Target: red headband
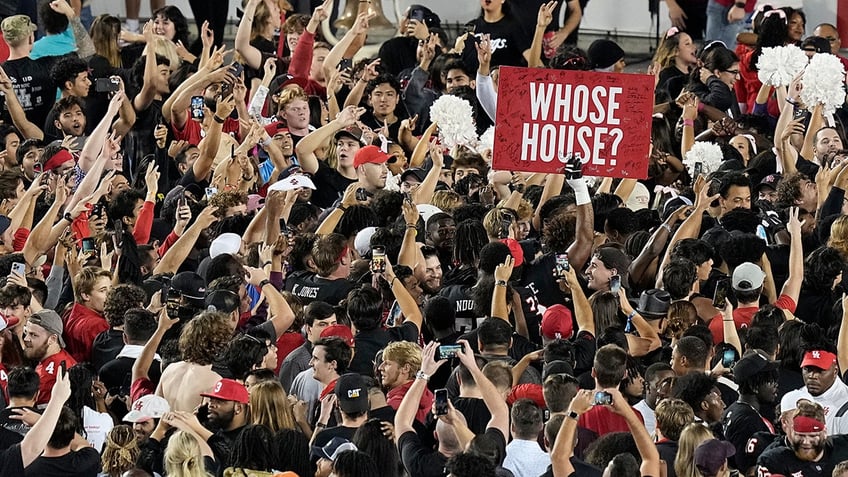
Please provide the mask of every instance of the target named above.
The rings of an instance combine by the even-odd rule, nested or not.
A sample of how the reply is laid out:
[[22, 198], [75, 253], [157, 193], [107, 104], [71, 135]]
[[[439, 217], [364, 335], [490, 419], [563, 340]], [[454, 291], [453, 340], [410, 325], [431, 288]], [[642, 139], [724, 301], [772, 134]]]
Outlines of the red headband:
[[61, 165], [69, 161], [74, 161], [73, 157], [70, 152], [66, 149], [62, 148], [62, 149], [51, 157], [44, 163], [43, 167], [43, 171], [50, 171], [57, 168]]
[[817, 419], [805, 416], [796, 416], [793, 420], [793, 428], [795, 432], [804, 433], [817, 433], [825, 430], [825, 424]]

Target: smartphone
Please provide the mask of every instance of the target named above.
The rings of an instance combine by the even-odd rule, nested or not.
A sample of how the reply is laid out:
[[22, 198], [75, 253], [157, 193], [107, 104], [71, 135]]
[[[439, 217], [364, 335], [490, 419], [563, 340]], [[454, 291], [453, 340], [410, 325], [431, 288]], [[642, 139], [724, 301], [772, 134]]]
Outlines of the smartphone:
[[61, 360], [59, 366], [61, 370], [63, 376], [67, 375], [67, 364], [65, 360]]
[[202, 120], [204, 117], [204, 96], [193, 96], [191, 99], [190, 108], [191, 118], [193, 119]]
[[509, 237], [509, 232], [513, 222], [513, 216], [509, 213], [501, 213], [501, 224], [499, 232], [499, 238], [503, 239]]
[[95, 81], [95, 91], [99, 93], [104, 93], [117, 92], [119, 89], [120, 84], [119, 84], [118, 80], [110, 78], [97, 78]]
[[385, 247], [380, 245], [376, 245], [372, 247], [371, 272], [374, 273], [381, 273], [385, 272], [386, 268], [386, 256]]
[[172, 319], [179, 318], [180, 311], [181, 293], [177, 289], [172, 288], [168, 284], [167, 299], [165, 303], [166, 311], [167, 316]]
[[697, 178], [703, 174], [703, 162], [699, 161], [695, 163], [694, 168], [693, 175], [695, 176], [692, 178]]
[[214, 195], [218, 193], [218, 189], [214, 187], [207, 187], [205, 190], [205, 196], [207, 201], [209, 201]]
[[567, 275], [570, 270], [570, 265], [568, 261], [568, 256], [567, 252], [562, 254], [556, 254], [556, 267], [555, 269], [558, 277], [564, 279]]
[[737, 354], [735, 349], [730, 348], [723, 351], [722, 357], [722, 366], [730, 370], [736, 363], [737, 359]]
[[795, 106], [793, 112], [793, 120], [796, 120], [804, 118], [807, 116], [807, 112], [805, 109]]
[[103, 211], [103, 205], [99, 203], [97, 203], [92, 206], [91, 212], [90, 216], [95, 216], [102, 217]]
[[95, 252], [96, 248], [95, 239], [92, 237], [86, 237], [82, 239], [82, 251], [86, 253], [91, 252]]
[[166, 304], [168, 299], [168, 295], [170, 288], [171, 278], [163, 276], [161, 279], [162, 283], [160, 294], [160, 304]]
[[599, 391], [595, 393], [593, 405], [611, 405], [613, 400], [612, 394], [604, 391]]
[[338, 70], [341, 71], [347, 70], [351, 70], [353, 66], [353, 62], [352, 58], [344, 58], [339, 62], [338, 66]]
[[16, 274], [21, 276], [25, 276], [26, 274], [26, 266], [24, 263], [18, 262], [13, 262], [12, 265], [11, 269], [11, 273]]
[[617, 295], [618, 294], [621, 287], [621, 276], [619, 275], [614, 275], [610, 277], [610, 292], [615, 295]]
[[452, 345], [439, 345], [436, 353], [439, 360], [450, 359], [455, 358], [462, 349], [462, 345], [456, 344]]
[[420, 9], [415, 9], [411, 11], [410, 10], [409, 19], [410, 21], [414, 21], [423, 22], [424, 18], [424, 11]]
[[123, 222], [120, 220], [115, 220], [113, 223], [114, 233], [113, 238], [115, 242], [115, 247], [119, 249], [122, 244], [124, 228], [123, 227]]
[[356, 195], [355, 197], [357, 201], [363, 202], [368, 200], [368, 193], [366, 189], [362, 188], [358, 188], [356, 191]]
[[244, 70], [244, 68], [242, 64], [238, 62], [233, 62], [230, 66], [230, 73], [237, 78], [240, 78]]
[[448, 413], [448, 393], [446, 389], [442, 388], [435, 390], [434, 396], [435, 408], [435, 412], [436, 416], [445, 415]]
[[726, 299], [728, 291], [729, 285], [729, 281], [726, 279], [722, 279], [717, 282], [712, 304], [716, 308], [720, 310], [724, 309], [726, 305]]

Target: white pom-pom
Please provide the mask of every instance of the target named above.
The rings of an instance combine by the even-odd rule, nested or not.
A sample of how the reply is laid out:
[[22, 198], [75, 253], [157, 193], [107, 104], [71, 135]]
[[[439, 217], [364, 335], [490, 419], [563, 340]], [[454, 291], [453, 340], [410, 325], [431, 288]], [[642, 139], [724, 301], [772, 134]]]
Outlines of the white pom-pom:
[[695, 166], [696, 163], [702, 163], [702, 174], [706, 175], [713, 172], [717, 171], [723, 161], [723, 154], [721, 148], [716, 143], [701, 141], [696, 141], [686, 155], [683, 161], [689, 171], [690, 175], [694, 178]]
[[805, 70], [802, 78], [803, 88], [800, 95], [801, 99], [810, 110], [817, 104], [823, 104], [825, 113], [832, 113], [845, 102], [845, 91], [844, 87], [845, 71], [840, 59], [831, 54], [820, 53], [814, 55]]
[[493, 149], [494, 141], [494, 126], [490, 126], [490, 127], [486, 129], [480, 137], [478, 143], [477, 152], [482, 155], [487, 150], [491, 151]]
[[796, 75], [804, 69], [808, 62], [808, 58], [804, 51], [794, 45], [774, 47], [763, 49], [757, 63], [758, 75], [759, 80], [764, 84], [776, 86], [782, 86], [789, 85]]
[[443, 95], [434, 102], [430, 109], [430, 120], [438, 125], [439, 135], [444, 145], [450, 148], [460, 145], [472, 144], [477, 141], [477, 136], [474, 121], [473, 109], [467, 100], [451, 95]]

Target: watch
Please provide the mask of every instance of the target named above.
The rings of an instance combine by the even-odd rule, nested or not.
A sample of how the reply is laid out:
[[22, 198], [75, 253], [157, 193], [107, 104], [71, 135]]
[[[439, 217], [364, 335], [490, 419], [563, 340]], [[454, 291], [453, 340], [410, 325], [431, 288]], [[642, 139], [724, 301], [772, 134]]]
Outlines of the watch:
[[500, 286], [505, 287], [507, 286], [507, 282], [504, 280], [497, 280], [495, 284], [496, 286]]
[[419, 370], [416, 374], [415, 377], [417, 379], [421, 379], [429, 382], [430, 376], [422, 371]]
[[568, 413], [567, 417], [570, 418], [574, 419], [575, 421], [579, 420], [579, 416], [581, 416], [576, 412], [572, 410]]
[[744, 9], [746, 5], [746, 2], [742, 2], [738, 1], [734, 3], [734, 5], [735, 7]]

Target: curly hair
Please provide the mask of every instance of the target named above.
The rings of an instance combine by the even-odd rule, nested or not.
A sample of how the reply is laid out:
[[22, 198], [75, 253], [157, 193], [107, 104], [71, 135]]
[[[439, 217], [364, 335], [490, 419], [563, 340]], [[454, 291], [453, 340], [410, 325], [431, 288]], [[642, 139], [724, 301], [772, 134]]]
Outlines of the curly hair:
[[274, 432], [284, 429], [297, 429], [292, 410], [291, 405], [288, 401], [287, 393], [277, 380], [257, 383], [250, 387], [250, 416], [253, 424], [266, 426]]
[[569, 215], [561, 214], [557, 214], [550, 219], [545, 225], [543, 234], [544, 242], [550, 250], [556, 253], [565, 253], [574, 240], [576, 233], [576, 217]]
[[455, 234], [453, 255], [455, 260], [461, 264], [474, 266], [479, 259], [481, 250], [489, 241], [485, 228], [480, 220], [472, 219], [468, 219], [457, 224]]
[[143, 307], [147, 300], [146, 294], [144, 290], [137, 286], [129, 284], [119, 284], [109, 290], [104, 305], [103, 314], [109, 324], [113, 328], [124, 324], [124, 315], [129, 309], [134, 308]]
[[295, 33], [300, 34], [304, 31], [310, 20], [310, 16], [305, 14], [292, 14], [287, 17], [282, 29], [286, 33]]
[[66, 83], [69, 82], [73, 83], [79, 74], [88, 71], [88, 63], [77, 56], [64, 56], [54, 64], [50, 72], [50, 79], [61, 89], [65, 89]]
[[196, 316], [183, 327], [179, 339], [179, 349], [183, 360], [189, 362], [201, 365], [209, 365], [225, 349], [232, 335], [232, 328], [229, 322], [229, 317], [223, 313], [205, 312]]
[[124, 472], [135, 467], [136, 460], [140, 454], [140, 450], [133, 429], [129, 426], [124, 424], [113, 427], [106, 436], [106, 441], [101, 460], [102, 464], [102, 472], [111, 476], [115, 476], [120, 475]]
[[227, 208], [234, 207], [247, 204], [248, 198], [246, 193], [238, 191], [222, 191], [209, 198], [209, 205], [218, 208], [217, 214], [220, 218], [224, 216]]

